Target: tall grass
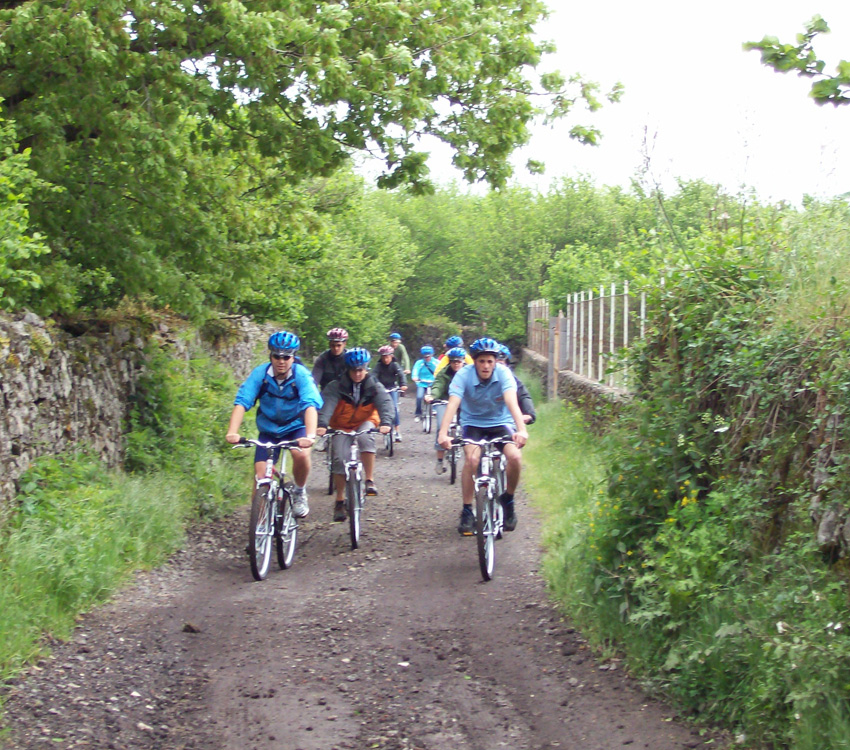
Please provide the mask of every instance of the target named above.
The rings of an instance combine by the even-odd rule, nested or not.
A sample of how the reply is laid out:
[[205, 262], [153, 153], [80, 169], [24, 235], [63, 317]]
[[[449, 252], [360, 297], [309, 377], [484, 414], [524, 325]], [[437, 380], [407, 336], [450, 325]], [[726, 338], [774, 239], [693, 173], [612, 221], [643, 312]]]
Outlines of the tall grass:
[[17, 513], [0, 534], [0, 681], [46, 652], [50, 638], [66, 638], [71, 632], [78, 614], [107, 599], [122, 584], [133, 570], [152, 567], [162, 562], [180, 546], [188, 520], [218, 515], [244, 500], [249, 466], [244, 452], [230, 451], [221, 440], [235, 387], [232, 377], [207, 361], [179, 362], [158, 354], [150, 359], [147, 378], [139, 384], [126, 438], [129, 472], [107, 471], [99, 461], [81, 454], [39, 458], [21, 479]]
[[543, 402], [540, 386], [533, 375], [520, 370], [519, 375], [532, 393], [537, 409], [538, 420], [531, 428], [529, 444], [523, 450], [525, 466], [522, 481], [532, 503], [541, 513], [544, 520], [542, 541], [545, 551], [542, 570], [552, 596], [592, 642], [601, 645], [608, 637], [598, 627], [593, 602], [593, 581], [589, 572], [592, 567], [588, 558], [593, 552], [587, 540], [592, 527], [594, 510], [598, 504], [604, 478], [604, 465], [598, 449], [598, 439], [588, 430], [581, 411], [567, 406], [562, 401]]
[[44, 635], [64, 639], [72, 629], [77, 615], [111, 595], [132, 569], [156, 565], [177, 548], [183, 537], [183, 522], [189, 510], [188, 488], [172, 476], [134, 477], [104, 472], [99, 463], [82, 457], [43, 459], [24, 477], [29, 490], [22, 495], [22, 510], [0, 541], [0, 677], [5, 678], [44, 651]]

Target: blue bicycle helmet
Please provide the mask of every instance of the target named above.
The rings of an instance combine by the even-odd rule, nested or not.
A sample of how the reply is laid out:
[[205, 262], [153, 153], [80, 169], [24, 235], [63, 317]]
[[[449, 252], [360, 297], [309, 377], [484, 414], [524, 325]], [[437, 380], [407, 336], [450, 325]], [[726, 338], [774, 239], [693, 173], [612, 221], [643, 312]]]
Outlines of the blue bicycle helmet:
[[506, 361], [510, 361], [511, 357], [511, 353], [509, 348], [505, 344], [500, 344], [500, 352], [499, 357]]
[[474, 358], [482, 354], [492, 354], [496, 356], [500, 353], [500, 345], [495, 339], [484, 337], [476, 340], [469, 347], [471, 353]]
[[456, 346], [448, 350], [447, 355], [450, 361], [453, 360], [465, 360], [466, 356], [466, 352], [464, 348], [460, 346]]
[[354, 348], [347, 350], [345, 354], [345, 363], [348, 368], [356, 369], [368, 366], [371, 356], [370, 352], [366, 349], [362, 347], [354, 347]]
[[433, 355], [434, 354], [434, 350], [432, 346], [425, 345], [427, 346], [422, 346], [420, 350], [420, 354], [423, 356], [429, 355]]
[[388, 338], [391, 340], [401, 340], [402, 338], [401, 334], [396, 332], [391, 332], [393, 333], [390, 333]]
[[445, 342], [445, 348], [449, 349], [455, 347], [462, 347], [463, 343], [462, 338], [458, 335], [454, 335], [447, 338]]
[[278, 331], [270, 336], [268, 343], [269, 350], [273, 353], [281, 353], [290, 354], [296, 351], [300, 345], [300, 339], [296, 334], [286, 331]]

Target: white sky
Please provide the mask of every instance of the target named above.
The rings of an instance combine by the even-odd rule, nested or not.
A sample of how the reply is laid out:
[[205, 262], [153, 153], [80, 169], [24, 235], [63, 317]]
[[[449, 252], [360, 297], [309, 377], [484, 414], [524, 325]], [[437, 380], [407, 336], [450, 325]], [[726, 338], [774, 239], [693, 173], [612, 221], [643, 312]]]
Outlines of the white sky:
[[[651, 178], [670, 189], [675, 178], [704, 179], [736, 192], [743, 186], [754, 189], [762, 200], [785, 199], [797, 204], [805, 193], [825, 198], [850, 191], [850, 105], [818, 107], [807, 95], [811, 82], [792, 73], [782, 75], [760, 64], [760, 52], [744, 52], [741, 44], [771, 35], [791, 44], [812, 15], [819, 14], [828, 22], [832, 33], [818, 36], [815, 48], [830, 73], [841, 59], [850, 60], [850, 0], [716, 0], [704, 4], [682, 0], [548, 0], [552, 15], [540, 30], [540, 37], [556, 42], [559, 51], [546, 60], [546, 69], [558, 69], [567, 76], [577, 72], [600, 83], [603, 92], [619, 80], [626, 89], [621, 102], [591, 115], [582, 111], [552, 126], [536, 126], [531, 143], [515, 155], [516, 182], [545, 190], [552, 180], [564, 176], [588, 175], [599, 185], [627, 185], [644, 161], [644, 132], [651, 138]], [[570, 125], [577, 123], [598, 125], [604, 135], [599, 147], [582, 146], [566, 138]], [[434, 178], [442, 183], [461, 179], [438, 143], [429, 162]], [[546, 162], [546, 175], [540, 178], [529, 175], [523, 166], [530, 157]]]

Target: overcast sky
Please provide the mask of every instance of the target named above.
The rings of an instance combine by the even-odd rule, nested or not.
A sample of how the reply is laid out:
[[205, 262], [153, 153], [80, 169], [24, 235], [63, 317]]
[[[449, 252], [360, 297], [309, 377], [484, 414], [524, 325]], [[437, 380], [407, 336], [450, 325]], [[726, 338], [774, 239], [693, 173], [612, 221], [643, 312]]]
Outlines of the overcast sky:
[[[652, 179], [669, 188], [677, 177], [720, 183], [735, 193], [742, 186], [754, 188], [761, 199], [799, 202], [804, 193], [824, 197], [850, 192], [850, 105], [817, 107], [807, 95], [810, 83], [792, 73], [781, 75], [761, 65], [759, 52], [743, 52], [742, 43], [771, 35], [790, 43], [814, 14], [823, 16], [833, 31], [816, 39], [816, 49], [831, 73], [840, 59], [850, 60], [850, 0], [715, 0], [706, 4], [672, 0], [595, 0], [591, 2], [548, 0], [552, 13], [539, 35], [556, 43], [559, 51], [545, 65], [568, 75], [578, 72], [608, 88], [618, 80], [626, 87], [622, 101], [593, 115], [577, 112], [574, 118], [550, 127], [536, 127], [531, 144], [516, 155], [516, 181], [545, 190], [552, 179], [583, 174], [592, 177], [598, 185], [627, 185], [643, 162], [647, 132]], [[585, 147], [567, 140], [566, 133], [573, 122], [598, 125], [604, 136], [599, 147]], [[444, 154], [435, 148], [429, 164], [437, 181], [461, 180]], [[543, 160], [547, 166], [543, 179], [529, 176], [523, 165], [530, 158]]]

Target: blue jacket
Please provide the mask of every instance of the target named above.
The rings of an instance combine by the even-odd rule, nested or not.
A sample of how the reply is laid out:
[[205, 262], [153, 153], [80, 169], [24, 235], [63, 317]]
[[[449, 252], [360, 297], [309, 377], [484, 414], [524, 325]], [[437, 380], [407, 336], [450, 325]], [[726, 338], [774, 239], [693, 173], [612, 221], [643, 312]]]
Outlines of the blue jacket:
[[411, 380], [418, 381], [418, 385], [423, 386], [427, 386], [432, 384], [435, 378], [435, 374], [437, 362], [432, 356], [431, 360], [427, 363], [423, 357], [415, 362], [411, 375]]
[[281, 385], [274, 378], [271, 364], [263, 363], [254, 369], [240, 387], [233, 404], [242, 406], [248, 411], [259, 401], [256, 419], [258, 431], [272, 434], [278, 437], [304, 426], [303, 416], [306, 409], [311, 406], [320, 409], [323, 403], [317, 387], [306, 367], [294, 362], [289, 376]]

